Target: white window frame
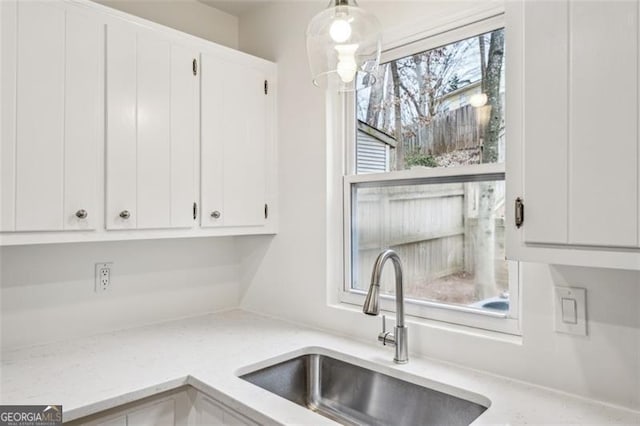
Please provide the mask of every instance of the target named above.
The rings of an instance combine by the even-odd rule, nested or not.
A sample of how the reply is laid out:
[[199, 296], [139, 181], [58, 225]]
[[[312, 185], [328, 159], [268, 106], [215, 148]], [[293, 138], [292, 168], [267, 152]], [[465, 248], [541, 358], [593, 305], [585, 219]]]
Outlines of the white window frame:
[[[505, 163], [497, 164], [487, 164], [436, 169], [416, 169], [382, 173], [355, 175], [356, 118], [355, 96], [351, 94], [342, 96], [339, 108], [341, 122], [339, 134], [344, 141], [346, 170], [343, 179], [343, 268], [344, 276], [338, 292], [339, 303], [362, 306], [367, 291], [351, 289], [352, 271], [351, 266], [352, 254], [351, 250], [352, 230], [352, 187], [356, 183], [394, 182], [398, 184], [416, 182], [422, 183], [463, 180], [498, 180], [506, 174]], [[520, 264], [511, 260], [508, 264], [510, 307], [506, 313], [458, 305], [406, 298], [405, 309], [407, 315], [416, 317], [509, 334], [521, 335], [520, 318], [521, 305], [520, 288]], [[381, 64], [410, 55], [416, 52], [422, 52], [505, 27], [505, 21], [503, 12], [485, 14], [473, 15], [444, 24], [401, 39], [389, 44], [382, 55]], [[393, 296], [380, 294], [380, 309], [393, 313], [396, 309]]]

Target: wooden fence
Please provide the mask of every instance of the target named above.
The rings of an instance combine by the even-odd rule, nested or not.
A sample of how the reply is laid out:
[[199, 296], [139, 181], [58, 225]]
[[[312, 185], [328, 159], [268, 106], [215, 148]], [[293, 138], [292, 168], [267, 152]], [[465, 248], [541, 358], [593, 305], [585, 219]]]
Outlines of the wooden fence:
[[[383, 248], [392, 248], [397, 251], [403, 262], [403, 271], [409, 294], [414, 283], [423, 283], [458, 273], [474, 274], [477, 218], [477, 183], [449, 183], [445, 184], [413, 185], [370, 188], [359, 188], [357, 198], [357, 220], [354, 232], [354, 243], [357, 248], [357, 261], [353, 265], [354, 287], [365, 290], [369, 287], [371, 270], [375, 259]], [[496, 221], [495, 256], [496, 279], [506, 285], [507, 274], [504, 260], [504, 221], [498, 217]], [[393, 293], [393, 268], [385, 268], [381, 285], [384, 291]]]
[[481, 145], [484, 130], [480, 124], [482, 109], [467, 105], [456, 109], [437, 114], [427, 125], [415, 125], [408, 128], [404, 136], [404, 141], [407, 152], [419, 152], [432, 155], [439, 155], [458, 150], [478, 149]]

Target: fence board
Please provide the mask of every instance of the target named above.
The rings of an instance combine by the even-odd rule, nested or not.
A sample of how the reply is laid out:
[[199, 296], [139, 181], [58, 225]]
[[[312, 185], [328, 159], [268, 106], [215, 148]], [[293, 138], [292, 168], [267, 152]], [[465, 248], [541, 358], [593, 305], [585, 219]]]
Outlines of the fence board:
[[482, 127], [480, 123], [478, 110], [470, 105], [462, 107], [435, 115], [426, 126], [417, 126], [410, 127], [404, 136], [404, 142], [410, 152], [418, 152], [431, 155], [439, 155], [458, 150], [479, 149], [482, 142]]

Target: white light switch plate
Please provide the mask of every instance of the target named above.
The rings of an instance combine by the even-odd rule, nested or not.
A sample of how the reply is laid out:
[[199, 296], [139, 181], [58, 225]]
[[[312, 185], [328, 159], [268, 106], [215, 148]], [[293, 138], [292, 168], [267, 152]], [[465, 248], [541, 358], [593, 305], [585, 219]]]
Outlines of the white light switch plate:
[[555, 330], [558, 332], [583, 336], [587, 336], [586, 296], [586, 289], [582, 288], [564, 287], [555, 287]]

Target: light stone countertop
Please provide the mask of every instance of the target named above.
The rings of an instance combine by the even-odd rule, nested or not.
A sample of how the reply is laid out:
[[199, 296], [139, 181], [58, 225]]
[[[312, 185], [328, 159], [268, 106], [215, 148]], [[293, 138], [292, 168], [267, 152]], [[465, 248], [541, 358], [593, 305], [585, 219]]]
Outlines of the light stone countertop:
[[640, 412], [613, 407], [562, 393], [434, 360], [413, 356], [408, 364], [400, 366], [392, 362], [393, 348], [358, 342], [351, 339], [238, 310], [234, 310], [115, 332], [69, 341], [3, 352], [0, 374], [0, 403], [5, 404], [63, 404], [65, 421], [73, 420], [165, 391], [189, 384], [214, 398], [262, 423], [285, 424], [336, 424], [319, 415], [238, 378], [237, 374], [293, 357], [291, 353], [308, 353], [315, 350], [349, 361], [358, 358], [365, 367], [375, 365], [379, 371], [462, 396], [481, 395], [478, 401], [489, 400], [492, 405], [473, 424], [640, 424]]

